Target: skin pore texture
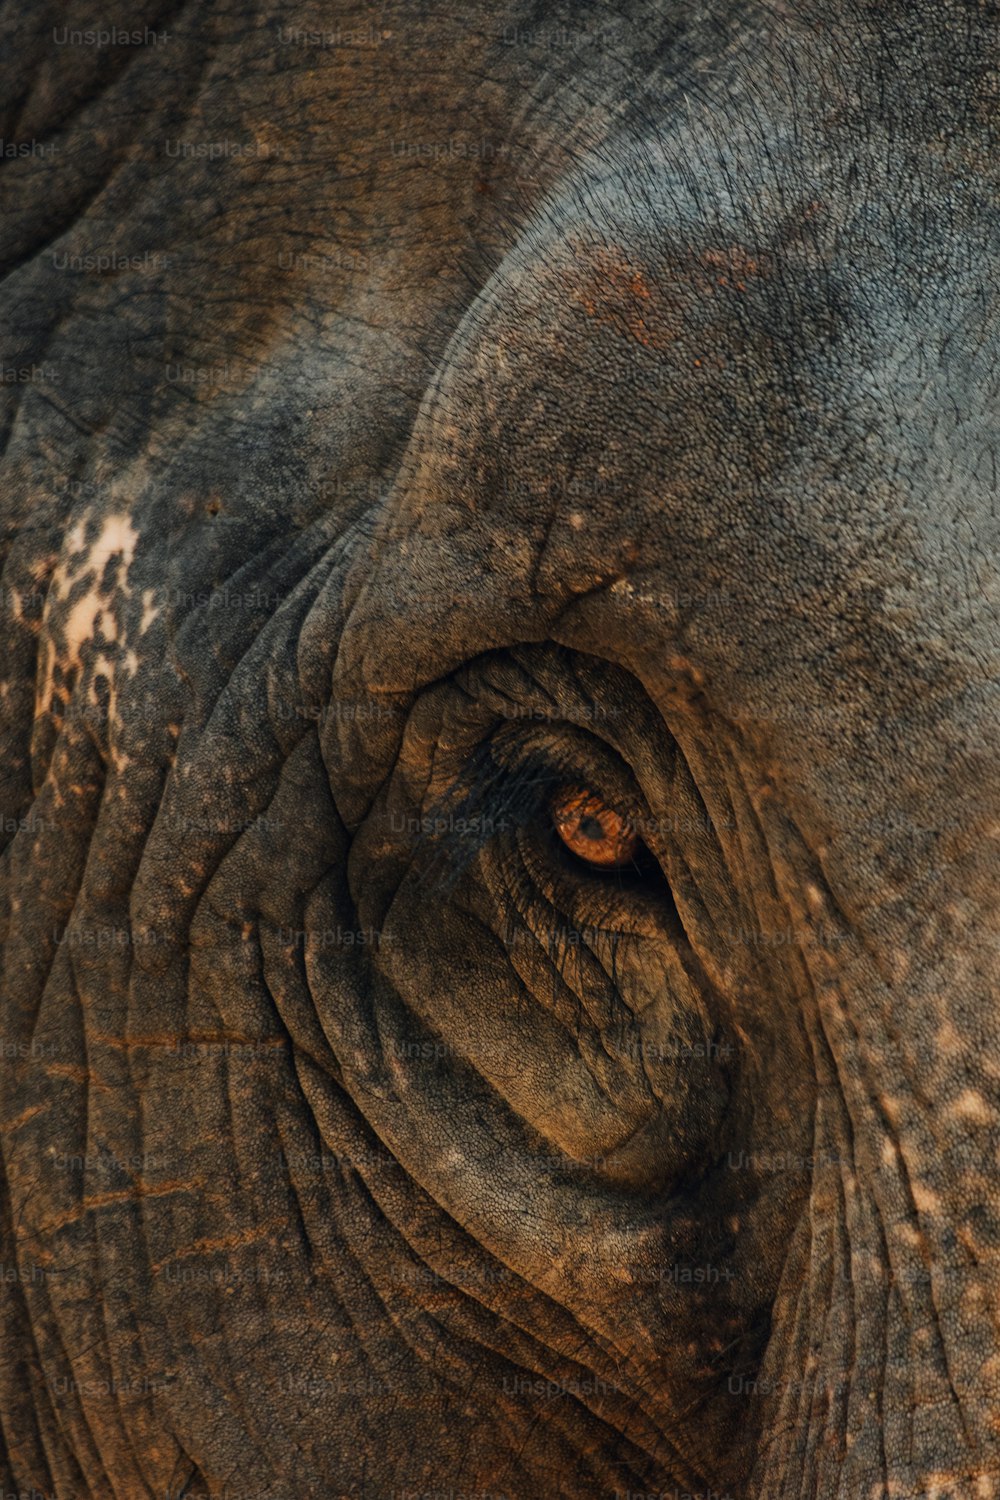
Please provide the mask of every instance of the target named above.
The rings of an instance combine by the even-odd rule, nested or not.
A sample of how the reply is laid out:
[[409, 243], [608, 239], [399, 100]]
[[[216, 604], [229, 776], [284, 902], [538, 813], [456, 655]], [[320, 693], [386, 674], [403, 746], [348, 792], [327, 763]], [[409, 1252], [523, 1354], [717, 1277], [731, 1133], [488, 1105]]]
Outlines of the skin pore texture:
[[10, 79], [0, 183], [4, 461], [0, 754], [3, 926], [0, 1038], [0, 1490], [76, 1500], [413, 1500], [417, 1499], [995, 1500], [1000, 1494], [1000, 1113], [997, 492], [1000, 17], [991, 3], [469, 4], [305, 5], [290, 15], [219, 1], [102, 16], [143, 43], [85, 41], [90, 12], [41, 3], [4, 20]]

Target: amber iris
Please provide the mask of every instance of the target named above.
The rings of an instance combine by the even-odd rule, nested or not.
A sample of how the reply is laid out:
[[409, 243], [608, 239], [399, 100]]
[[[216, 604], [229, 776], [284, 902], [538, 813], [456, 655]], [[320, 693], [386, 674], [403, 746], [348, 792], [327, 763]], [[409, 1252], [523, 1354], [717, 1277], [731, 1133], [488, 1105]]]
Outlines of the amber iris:
[[641, 846], [641, 840], [624, 815], [608, 805], [592, 790], [575, 786], [561, 788], [553, 797], [550, 806], [554, 826], [563, 843], [574, 854], [589, 864], [605, 869], [623, 868], [633, 862]]

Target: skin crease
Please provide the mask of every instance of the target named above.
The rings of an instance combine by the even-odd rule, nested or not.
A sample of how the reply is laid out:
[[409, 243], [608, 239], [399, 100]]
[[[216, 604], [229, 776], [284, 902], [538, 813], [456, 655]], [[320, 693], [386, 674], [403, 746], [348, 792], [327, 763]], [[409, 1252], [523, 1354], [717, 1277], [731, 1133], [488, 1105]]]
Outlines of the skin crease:
[[[4, 22], [13, 78], [0, 183], [4, 438], [0, 771], [3, 862], [0, 1490], [83, 1500], [497, 1497], [981, 1500], [1000, 1495], [997, 685], [997, 17], [987, 4], [437, 5], [299, 8], [287, 19], [236, 1], [105, 15], [146, 45], [58, 40], [94, 16], [43, 4]], [[547, 808], [585, 788], [639, 830], [649, 859], [635, 871], [590, 871], [558, 844]]]

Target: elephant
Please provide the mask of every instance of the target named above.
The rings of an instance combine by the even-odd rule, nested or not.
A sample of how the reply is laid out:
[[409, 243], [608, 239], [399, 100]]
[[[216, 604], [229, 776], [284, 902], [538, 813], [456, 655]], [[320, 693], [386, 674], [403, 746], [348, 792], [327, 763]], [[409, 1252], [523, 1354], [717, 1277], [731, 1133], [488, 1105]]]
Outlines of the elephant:
[[8, 8], [3, 136], [2, 1027], [0, 1494], [60, 1500], [538, 1500], [995, 1500], [1000, 1494], [1000, 1119], [997, 460], [1000, 413], [1000, 14], [988, 0], [467, 0], [304, 3], [278, 16], [256, 0], [89, 6], [42, 1]]

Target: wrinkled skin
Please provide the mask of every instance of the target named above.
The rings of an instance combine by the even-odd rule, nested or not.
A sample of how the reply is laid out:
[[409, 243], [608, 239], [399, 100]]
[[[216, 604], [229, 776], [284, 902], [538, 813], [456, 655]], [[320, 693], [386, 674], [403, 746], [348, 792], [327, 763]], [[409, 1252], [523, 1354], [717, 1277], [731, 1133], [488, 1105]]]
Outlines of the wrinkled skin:
[[[98, 23], [42, 3], [10, 20], [4, 56], [16, 59], [4, 141], [45, 145], [1, 165], [4, 363], [4, 423], [2, 1313], [0, 1489], [69, 1497], [608, 1497], [991, 1497], [1000, 1494], [997, 503], [999, 23], [991, 7], [970, 3], [563, 7], [412, 4], [281, 16], [238, 1], [100, 19], [168, 34], [142, 47], [56, 43], [53, 29]], [[546, 788], [582, 784], [642, 822], [652, 874], [611, 878], [562, 858], [546, 824]], [[136, 257], [102, 270], [72, 256]]]

